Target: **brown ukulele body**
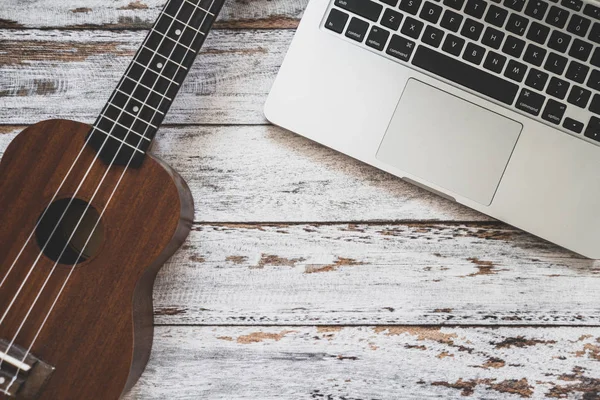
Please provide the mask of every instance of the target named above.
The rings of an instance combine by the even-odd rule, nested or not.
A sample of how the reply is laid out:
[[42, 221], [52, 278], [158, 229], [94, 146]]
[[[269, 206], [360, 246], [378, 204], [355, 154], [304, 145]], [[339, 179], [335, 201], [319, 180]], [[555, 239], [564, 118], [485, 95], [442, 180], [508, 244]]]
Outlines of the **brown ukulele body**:
[[[149, 356], [153, 336], [152, 289], [155, 276], [162, 265], [180, 246], [189, 232], [193, 217], [193, 202], [189, 189], [181, 177], [163, 162], [148, 154], [141, 167], [127, 169], [111, 200], [111, 195], [124, 170], [124, 166], [112, 166], [101, 185], [100, 181], [108, 168], [107, 164], [94, 159], [98, 153], [84, 144], [91, 127], [85, 124], [62, 120], [53, 120], [39, 123], [23, 131], [10, 145], [0, 161], [0, 280], [4, 277], [58, 189], [56, 200], [75, 198], [88, 202], [99, 213], [107, 207], [101, 219], [102, 238], [97, 254], [76, 266], [30, 351], [34, 356], [55, 368], [39, 398], [55, 400], [84, 399], [116, 399], [138, 379]], [[0, 327], [0, 339], [11, 340], [56, 262], [42, 255]], [[15, 344], [28, 349], [71, 270], [71, 265], [59, 263], [50, 278], [16, 339]], [[0, 315], [6, 310], [39, 254], [41, 246], [34, 235], [28, 242], [8, 278], [0, 289]], [[59, 191], [62, 180], [75, 162], [75, 166]], [[83, 147], [79, 160], [74, 161]], [[83, 179], [90, 165], [89, 175]]]

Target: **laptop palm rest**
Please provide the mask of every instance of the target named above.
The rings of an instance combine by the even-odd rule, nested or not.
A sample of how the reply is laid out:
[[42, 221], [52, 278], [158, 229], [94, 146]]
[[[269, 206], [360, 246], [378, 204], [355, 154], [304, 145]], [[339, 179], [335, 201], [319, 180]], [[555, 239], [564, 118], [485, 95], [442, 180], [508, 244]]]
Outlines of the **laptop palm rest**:
[[490, 205], [523, 127], [521, 124], [455, 96], [411, 78], [407, 84], [389, 125], [376, 157], [383, 162], [440, 187], [484, 205]]

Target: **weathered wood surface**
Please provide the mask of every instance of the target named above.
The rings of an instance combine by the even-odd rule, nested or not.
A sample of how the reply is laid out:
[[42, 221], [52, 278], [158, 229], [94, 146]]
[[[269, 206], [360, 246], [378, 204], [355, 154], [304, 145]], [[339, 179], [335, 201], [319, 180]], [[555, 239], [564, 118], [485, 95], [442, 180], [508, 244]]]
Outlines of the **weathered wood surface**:
[[[73, 119], [88, 123], [93, 122], [122, 76], [145, 35], [143, 31], [49, 30], [0, 30], [0, 121], [4, 124], [30, 124], [42, 119], [56, 118]], [[264, 124], [263, 104], [294, 33], [292, 30], [215, 30], [210, 35], [165, 121], [172, 124]]]
[[502, 225], [457, 225], [419, 223], [370, 225], [358, 224], [196, 225], [186, 245], [161, 272], [155, 286], [155, 322], [160, 324], [247, 325], [302, 325], [429, 324], [526, 325], [600, 325], [600, 264], [574, 255], [522, 232]]
[[208, 327], [204, 328], [172, 327], [159, 327], [150, 363], [141, 380], [125, 399], [321, 399], [325, 400], [378, 399], [472, 398], [477, 399], [567, 398], [592, 400], [600, 398], [600, 328], [467, 328], [407, 327], [291, 327]]
[[[156, 142], [155, 153], [177, 169], [190, 185], [196, 202], [196, 222], [277, 222], [387, 220], [396, 221], [428, 220], [485, 221], [488, 217], [436, 196], [387, 174], [298, 136], [273, 126], [193, 126], [189, 127], [162, 127]], [[22, 127], [4, 127], [5, 134], [0, 134], [0, 153]]]
[[[187, 244], [160, 273], [155, 290], [157, 333], [151, 365], [127, 399], [270, 398], [356, 399], [409, 398], [600, 398], [600, 326], [599, 264], [576, 255], [435, 196], [349, 158], [267, 124], [261, 109], [307, 0], [231, 0], [227, 5], [168, 117], [167, 123], [158, 136], [155, 152], [179, 170], [191, 186], [197, 207], [196, 224]], [[41, 119], [62, 118], [93, 122], [165, 0], [38, 0], [34, 1], [2, 0], [0, 7], [0, 155], [19, 130]]]
[[[27, 2], [20, 0], [2, 0], [0, 7], [0, 28], [76, 28], [80, 29], [91, 28], [114, 29], [146, 29], [151, 27], [165, 3], [164, 0], [59, 0], [42, 0]], [[263, 29], [282, 28], [295, 28], [309, 0], [232, 0], [226, 2], [215, 28], [259, 28]]]

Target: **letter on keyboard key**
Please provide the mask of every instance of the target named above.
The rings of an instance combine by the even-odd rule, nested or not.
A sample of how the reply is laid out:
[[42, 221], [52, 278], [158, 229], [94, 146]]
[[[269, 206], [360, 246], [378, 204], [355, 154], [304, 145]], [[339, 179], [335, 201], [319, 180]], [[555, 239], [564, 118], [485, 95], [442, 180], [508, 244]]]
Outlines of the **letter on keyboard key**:
[[369, 27], [369, 24], [366, 22], [357, 18], [353, 17], [348, 26], [345, 36], [359, 42], [363, 41]]
[[521, 90], [521, 93], [516, 103], [516, 107], [519, 109], [535, 116], [539, 115], [540, 111], [545, 99], [545, 97], [528, 89], [525, 88]]
[[585, 136], [591, 139], [598, 141], [600, 141], [600, 119], [596, 117], [591, 117], [590, 121], [587, 127], [585, 132]]
[[386, 53], [390, 55], [403, 61], [409, 61], [411, 55], [414, 49], [415, 43], [405, 38], [398, 35], [393, 35], [387, 48]]
[[449, 80], [477, 92], [490, 97], [508, 105], [512, 104], [518, 90], [517, 85], [497, 76], [486, 72], [438, 52], [430, 49], [424, 46], [418, 46], [412, 61], [414, 65], [441, 77]]
[[336, 0], [335, 5], [372, 21], [377, 21], [383, 9], [381, 5], [369, 0]]
[[541, 118], [557, 125], [559, 125], [563, 117], [566, 110], [566, 105], [551, 99], [549, 99], [544, 110]]
[[325, 24], [325, 27], [337, 33], [342, 33], [343, 30], [349, 17], [348, 15], [336, 9], [332, 9], [328, 18]]

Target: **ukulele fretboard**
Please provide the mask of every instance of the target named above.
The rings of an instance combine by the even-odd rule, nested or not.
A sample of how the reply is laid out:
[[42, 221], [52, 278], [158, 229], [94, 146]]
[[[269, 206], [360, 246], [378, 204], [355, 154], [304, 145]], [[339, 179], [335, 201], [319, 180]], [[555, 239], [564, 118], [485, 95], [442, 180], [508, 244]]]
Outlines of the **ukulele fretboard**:
[[100, 158], [107, 164], [127, 165], [135, 167], [140, 165], [158, 129], [169, 109], [192, 65], [225, 0], [170, 0], [164, 8], [110, 99], [95, 123], [90, 135], [89, 143], [95, 150], [100, 152]]

